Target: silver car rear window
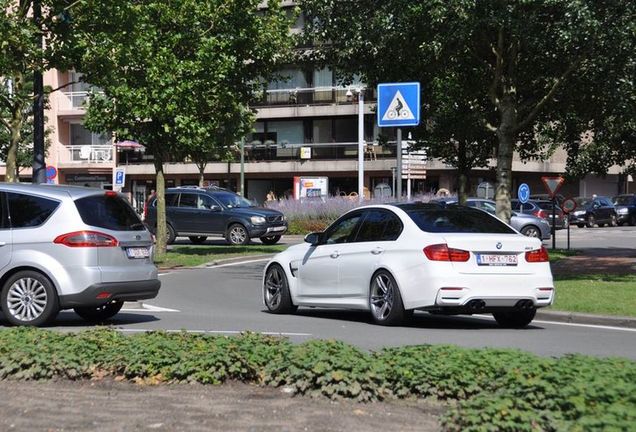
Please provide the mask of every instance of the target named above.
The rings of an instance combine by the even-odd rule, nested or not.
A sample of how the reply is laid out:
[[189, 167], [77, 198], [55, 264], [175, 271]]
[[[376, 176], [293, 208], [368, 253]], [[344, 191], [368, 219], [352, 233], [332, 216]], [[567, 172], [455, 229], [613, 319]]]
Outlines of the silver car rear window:
[[76, 200], [75, 204], [84, 223], [88, 225], [115, 231], [140, 231], [145, 229], [143, 224], [131, 206], [121, 196], [106, 194], [94, 195]]

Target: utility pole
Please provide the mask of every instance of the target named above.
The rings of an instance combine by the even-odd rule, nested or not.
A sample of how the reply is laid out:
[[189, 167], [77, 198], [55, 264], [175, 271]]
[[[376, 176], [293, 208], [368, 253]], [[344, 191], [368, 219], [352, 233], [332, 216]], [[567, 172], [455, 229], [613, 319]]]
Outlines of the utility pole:
[[[44, 93], [42, 73], [37, 66], [34, 75], [34, 137], [32, 173], [32, 182], [37, 184], [46, 183], [45, 161], [44, 148]], [[43, 38], [41, 28], [41, 20], [42, 16], [41, 5], [41, 0], [33, 0], [33, 18], [36, 29], [35, 45], [41, 50], [43, 43]]]

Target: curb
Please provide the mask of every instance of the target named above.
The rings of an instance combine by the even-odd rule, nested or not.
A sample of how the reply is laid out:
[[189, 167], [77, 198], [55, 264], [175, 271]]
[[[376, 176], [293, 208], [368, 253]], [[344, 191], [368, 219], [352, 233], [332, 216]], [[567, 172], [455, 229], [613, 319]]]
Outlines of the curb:
[[636, 329], [636, 318], [620, 316], [610, 316], [558, 311], [541, 311], [541, 310], [536, 313], [535, 319], [547, 321], [578, 324], [598, 325]]

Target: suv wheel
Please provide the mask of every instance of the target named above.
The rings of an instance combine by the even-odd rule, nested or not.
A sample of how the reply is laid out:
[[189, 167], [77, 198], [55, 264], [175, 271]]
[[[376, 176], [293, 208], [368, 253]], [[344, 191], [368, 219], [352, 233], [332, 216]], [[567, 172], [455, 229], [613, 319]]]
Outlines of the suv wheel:
[[198, 245], [202, 244], [206, 241], [207, 237], [208, 236], [189, 236], [189, 241], [190, 239], [191, 243]]
[[261, 237], [260, 239], [263, 244], [268, 245], [273, 245], [277, 243], [281, 238], [280, 234], [275, 236], [271, 236]]
[[121, 309], [123, 305], [123, 301], [113, 301], [98, 307], [77, 307], [73, 310], [81, 317], [85, 320], [91, 322], [100, 322], [110, 318], [117, 314]]
[[176, 239], [176, 233], [173, 227], [169, 224], [167, 224], [167, 241], [166, 239], [167, 244], [173, 244]]
[[7, 320], [13, 325], [40, 326], [55, 318], [59, 310], [57, 292], [48, 278], [35, 271], [20, 271], [7, 280], [2, 289], [1, 302], [2, 309]]
[[614, 227], [616, 227], [618, 224], [616, 215], [611, 215], [610, 220], [609, 226]]
[[228, 229], [226, 237], [227, 242], [233, 245], [245, 245], [249, 243], [250, 239], [247, 230], [243, 225], [237, 223], [231, 225]]
[[586, 226], [589, 228], [593, 228], [596, 222], [595, 223], [595, 219], [593, 215], [588, 215], [586, 222]]

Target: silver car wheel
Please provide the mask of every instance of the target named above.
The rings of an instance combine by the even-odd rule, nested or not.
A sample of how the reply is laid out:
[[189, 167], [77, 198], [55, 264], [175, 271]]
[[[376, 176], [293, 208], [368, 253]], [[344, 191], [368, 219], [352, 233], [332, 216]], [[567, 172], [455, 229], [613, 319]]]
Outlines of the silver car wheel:
[[8, 290], [7, 299], [8, 312], [16, 319], [27, 322], [37, 319], [44, 311], [47, 305], [48, 298], [46, 288], [38, 280], [31, 278], [22, 278], [15, 281]]
[[388, 275], [380, 272], [374, 279], [371, 289], [370, 307], [375, 318], [381, 321], [385, 320], [392, 311], [394, 300], [394, 290], [395, 288], [392, 281]]
[[533, 227], [529, 227], [525, 229], [524, 228], [523, 233], [524, 235], [529, 237], [538, 238], [541, 236], [540, 232], [537, 228]]
[[283, 288], [284, 288], [284, 282], [283, 277], [280, 272], [281, 270], [277, 267], [271, 267], [267, 273], [265, 284], [265, 300], [266, 304], [269, 309], [276, 309], [279, 305], [281, 301]]
[[229, 235], [231, 244], [236, 244], [236, 245], [240, 244], [244, 244], [246, 240], [247, 234], [246, 230], [242, 226], [236, 225], [231, 228]]

